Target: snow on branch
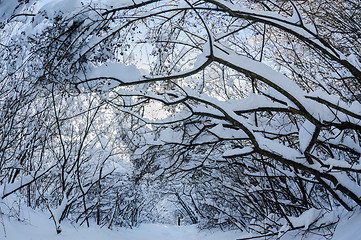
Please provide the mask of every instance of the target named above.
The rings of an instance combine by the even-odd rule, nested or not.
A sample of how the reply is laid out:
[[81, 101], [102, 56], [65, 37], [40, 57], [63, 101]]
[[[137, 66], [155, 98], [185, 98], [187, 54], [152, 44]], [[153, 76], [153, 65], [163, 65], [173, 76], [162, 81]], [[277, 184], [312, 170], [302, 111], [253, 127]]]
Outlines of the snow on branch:
[[[355, 77], [361, 81], [361, 66], [360, 62], [356, 58], [351, 55], [347, 57], [341, 52], [334, 48], [323, 39], [314, 31], [314, 27], [309, 27], [305, 25], [300, 22], [301, 16], [297, 14], [298, 18], [293, 17], [289, 18], [284, 17], [276, 13], [267, 11], [258, 11], [240, 7], [232, 3], [221, 0], [208, 0], [206, 1], [214, 4], [229, 13], [233, 16], [265, 23], [279, 28], [285, 31], [290, 33], [298, 38], [314, 47], [314, 48], [323, 52], [333, 60], [338, 62], [349, 70]], [[297, 12], [297, 8], [293, 10]]]

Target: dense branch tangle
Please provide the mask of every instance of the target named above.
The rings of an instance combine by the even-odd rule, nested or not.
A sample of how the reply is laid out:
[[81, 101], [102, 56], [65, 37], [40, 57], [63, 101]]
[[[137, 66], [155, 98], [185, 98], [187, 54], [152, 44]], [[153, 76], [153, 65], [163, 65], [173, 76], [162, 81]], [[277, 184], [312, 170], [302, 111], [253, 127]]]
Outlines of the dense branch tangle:
[[[276, 213], [287, 221], [290, 226], [296, 228], [287, 217], [291, 214], [296, 215], [311, 207], [326, 208], [323, 204], [333, 207], [331, 203], [323, 203], [315, 192], [320, 191], [328, 200], [331, 195], [349, 211], [356, 205], [361, 206], [360, 165], [361, 146], [359, 141], [361, 125], [360, 83], [361, 79], [360, 46], [349, 41], [340, 43], [333, 40], [348, 37], [347, 33], [335, 33], [330, 29], [322, 28], [323, 22], [333, 20], [314, 13], [313, 1], [300, 3], [289, 1], [238, 1], [213, 0], [193, 1], [150, 1], [130, 1], [119, 6], [88, 5], [83, 7], [81, 11], [68, 17], [51, 19], [61, 27], [46, 28], [33, 45], [33, 56], [42, 59], [43, 75], [38, 80], [39, 85], [55, 84], [68, 94], [75, 94], [87, 92], [98, 93], [102, 103], [113, 107], [112, 111], [120, 111], [140, 120], [133, 124], [134, 135], [142, 139], [135, 143], [130, 141], [129, 146], [147, 149], [143, 154], [132, 156], [133, 160], [143, 163], [141, 175], [161, 169], [164, 175], [172, 179], [177, 175], [197, 177], [199, 184], [205, 179], [228, 191], [223, 196], [221, 191], [216, 192], [230, 203], [234, 197], [239, 202], [240, 212], [249, 218], [246, 208], [241, 207], [243, 200], [250, 209], [257, 210], [264, 203], [266, 210], [258, 212], [258, 217], [270, 218], [266, 212]], [[199, 190], [196, 199], [191, 193], [187, 193], [193, 205], [202, 200], [204, 192]], [[320, 0], [317, 4], [328, 4], [342, 12], [347, 6]], [[297, 186], [286, 194], [282, 194], [289, 185]], [[224, 213], [226, 205], [214, 210]], [[85, 197], [83, 197], [84, 214], [87, 210]], [[251, 182], [242, 181], [243, 177], [252, 178]], [[159, 115], [150, 113], [157, 109]], [[231, 221], [238, 222], [233, 215]], [[202, 212], [195, 206], [195, 212]], [[81, 142], [77, 162], [80, 157]], [[250, 189], [257, 189], [249, 194]], [[324, 194], [326, 189], [331, 194]]]
[[[186, 118], [178, 118], [168, 124], [194, 117], [201, 117], [243, 132], [248, 140], [242, 144], [251, 146], [253, 151], [248, 154], [258, 154], [269, 157], [287, 165], [311, 174], [317, 179], [323, 179], [333, 185], [336, 192], [341, 192], [352, 199], [357, 205], [361, 205], [359, 186], [351, 190], [341, 175], [357, 185], [353, 180], [360, 171], [358, 160], [360, 149], [358, 139], [360, 132], [360, 104], [355, 100], [351, 108], [352, 97], [360, 93], [348, 92], [348, 102], [340, 101], [344, 96], [331, 97], [332, 90], [324, 91], [324, 80], [319, 80], [318, 92], [300, 88], [291, 77], [292, 75], [278, 64], [274, 66], [281, 70], [276, 71], [257, 60], [258, 55], [264, 55], [263, 62], [272, 62], [272, 49], [268, 48], [267, 41], [272, 41], [272, 35], [265, 32], [259, 38], [257, 31], [263, 25], [271, 31], [289, 35], [311, 52], [306, 61], [314, 61], [318, 64], [323, 58], [333, 62], [338, 67], [329, 69], [337, 74], [349, 74], [355, 86], [359, 86], [360, 68], [357, 58], [348, 58], [333, 45], [338, 43], [329, 42], [316, 32], [317, 22], [307, 23], [297, 6], [291, 2], [278, 8], [279, 13], [260, 10], [264, 5], [250, 5], [254, 10], [243, 7], [241, 3], [235, 4], [225, 1], [212, 1], [162, 3], [157, 1], [153, 10], [140, 16], [133, 15], [130, 22], [144, 21], [148, 24], [153, 21], [157, 23], [149, 30], [148, 34], [156, 34], [154, 41], [157, 53], [154, 60], [155, 65], [150, 65], [154, 70], [151, 75], [123, 82], [122, 78], [102, 76], [84, 79], [81, 83], [106, 79], [118, 82], [118, 86], [131, 86], [149, 84], [154, 87], [140, 93], [119, 93], [111, 102], [115, 103], [119, 97], [133, 96], [160, 102], [167, 106], [178, 105], [186, 112]], [[246, 78], [257, 80], [256, 93], [252, 97], [241, 98], [249, 93], [249, 83]], [[336, 145], [329, 141], [336, 138], [352, 139], [353, 147], [341, 141]], [[201, 79], [192, 83], [199, 89], [189, 89], [189, 85], [182, 80], [191, 77]], [[292, 143], [283, 141], [282, 132], [291, 129]], [[192, 70], [188, 70], [186, 64], [197, 56], [197, 62]], [[108, 11], [104, 14], [116, 13], [128, 7]], [[304, 57], [295, 48], [294, 57]], [[233, 85], [222, 85], [222, 81], [233, 81]], [[225, 141], [229, 141], [213, 132], [210, 133]], [[350, 206], [340, 199], [343, 205], [350, 211]], [[267, 116], [271, 119], [267, 122], [259, 120]], [[218, 69], [223, 69], [221, 76], [216, 76]], [[204, 46], [201, 55], [199, 51], [200, 45]], [[136, 8], [136, 5], [130, 5], [127, 9]], [[264, 39], [262, 44], [257, 45], [257, 41]], [[242, 157], [244, 153], [232, 155]], [[243, 44], [252, 44], [253, 48]], [[254, 123], [249, 121], [255, 117]], [[272, 135], [265, 132], [271, 131]]]

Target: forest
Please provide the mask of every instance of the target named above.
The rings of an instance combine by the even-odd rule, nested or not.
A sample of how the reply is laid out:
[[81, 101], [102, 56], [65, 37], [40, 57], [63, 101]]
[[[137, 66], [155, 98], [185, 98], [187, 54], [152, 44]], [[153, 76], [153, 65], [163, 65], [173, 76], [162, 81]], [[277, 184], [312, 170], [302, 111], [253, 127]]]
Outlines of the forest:
[[180, 225], [196, 225], [201, 229], [238, 230], [252, 234], [251, 239], [280, 239], [287, 232], [302, 232], [302, 237], [316, 232], [320, 239], [332, 239], [336, 228], [345, 216], [359, 214], [361, 204], [361, 0], [355, 0], [92, 0], [0, 0], [0, 230], [5, 218], [21, 220], [25, 208], [46, 213], [54, 234], [62, 234], [64, 222], [80, 226], [114, 229], [120, 227], [135, 228], [144, 223]]

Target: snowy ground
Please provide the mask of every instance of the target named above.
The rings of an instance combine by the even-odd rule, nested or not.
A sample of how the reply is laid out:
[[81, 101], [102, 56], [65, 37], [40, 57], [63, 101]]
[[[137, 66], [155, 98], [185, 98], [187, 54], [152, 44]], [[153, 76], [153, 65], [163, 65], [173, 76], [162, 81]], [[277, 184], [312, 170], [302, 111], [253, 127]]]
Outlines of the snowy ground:
[[204, 240], [228, 240], [226, 239], [234, 240], [240, 237], [243, 233], [239, 231], [229, 231], [225, 232], [219, 231], [201, 231], [196, 228], [196, 226], [185, 226], [181, 227], [175, 226], [155, 224], [146, 224], [134, 229], [127, 229], [123, 228], [115, 230], [110, 230], [106, 228], [92, 227], [88, 228], [84, 227], [76, 228], [70, 224], [63, 224], [61, 234], [57, 235], [51, 221], [43, 214], [30, 214], [25, 221], [19, 221], [5, 217], [0, 215], [0, 239], [4, 239], [5, 234], [6, 236], [5, 240], [78, 240], [82, 239], [89, 240], [113, 240], [117, 239], [124, 240]]
[[[88, 228], [84, 227], [75, 227], [69, 223], [63, 223], [61, 234], [57, 235], [54, 228], [53, 224], [46, 214], [42, 213], [29, 212], [23, 216], [21, 222], [13, 218], [10, 219], [4, 215], [0, 215], [0, 240], [79, 240], [81, 239], [90, 240], [159, 240], [235, 240], [243, 237], [250, 237], [249, 233], [243, 233], [239, 231], [212, 231], [204, 230], [200, 231], [196, 226], [178, 226], [155, 224], [144, 224], [137, 228], [131, 229], [122, 228], [115, 230], [110, 230], [106, 228], [100, 228], [93, 224], [93, 227]], [[361, 211], [356, 211], [353, 213], [348, 213], [343, 216], [338, 225], [332, 240], [361, 240]], [[291, 231], [276, 239], [285, 240], [317, 240], [326, 239], [316, 234], [308, 234], [305, 236], [303, 231]]]

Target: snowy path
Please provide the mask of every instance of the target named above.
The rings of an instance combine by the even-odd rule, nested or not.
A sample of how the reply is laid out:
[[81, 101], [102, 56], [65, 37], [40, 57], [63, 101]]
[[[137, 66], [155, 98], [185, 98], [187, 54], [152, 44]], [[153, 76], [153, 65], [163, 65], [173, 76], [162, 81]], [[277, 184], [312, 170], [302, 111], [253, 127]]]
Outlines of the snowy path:
[[[53, 224], [46, 214], [42, 213], [28, 212], [28, 216], [21, 216], [22, 221], [18, 221], [13, 218], [9, 219], [3, 215], [0, 215], [0, 240], [235, 240], [244, 237], [249, 237], [248, 233], [243, 233], [239, 231], [229, 231], [225, 232], [219, 231], [198, 230], [195, 226], [181, 226], [154, 224], [145, 224], [133, 229], [120, 228], [116, 230], [110, 230], [106, 228], [99, 228], [94, 224], [89, 228], [84, 227], [76, 228], [68, 223], [63, 223], [62, 227], [63, 231], [58, 236], [55, 232]], [[361, 240], [361, 230], [360, 226], [361, 218], [361, 210], [358, 210], [353, 213], [346, 213], [341, 220], [336, 230], [332, 240]], [[282, 236], [281, 240], [324, 240], [324, 238], [316, 233], [314, 234], [303, 235], [303, 232], [292, 231]]]
[[146, 224], [134, 229], [127, 229], [123, 228], [112, 231], [106, 228], [100, 228], [96, 226], [88, 228], [84, 227], [77, 229], [70, 224], [63, 224], [62, 227], [63, 230], [61, 234], [57, 235], [52, 224], [51, 220], [44, 215], [40, 214], [32, 215], [30, 217], [22, 216], [26, 219], [25, 223], [14, 220], [10, 220], [0, 216], [0, 239], [3, 240], [6, 232], [6, 236], [5, 240], [88, 240], [159, 240], [234, 240], [241, 237], [244, 233], [237, 231], [230, 231], [226, 232], [218, 231], [200, 231], [194, 226], [185, 226], [181, 227], [169, 225], [153, 224]]

